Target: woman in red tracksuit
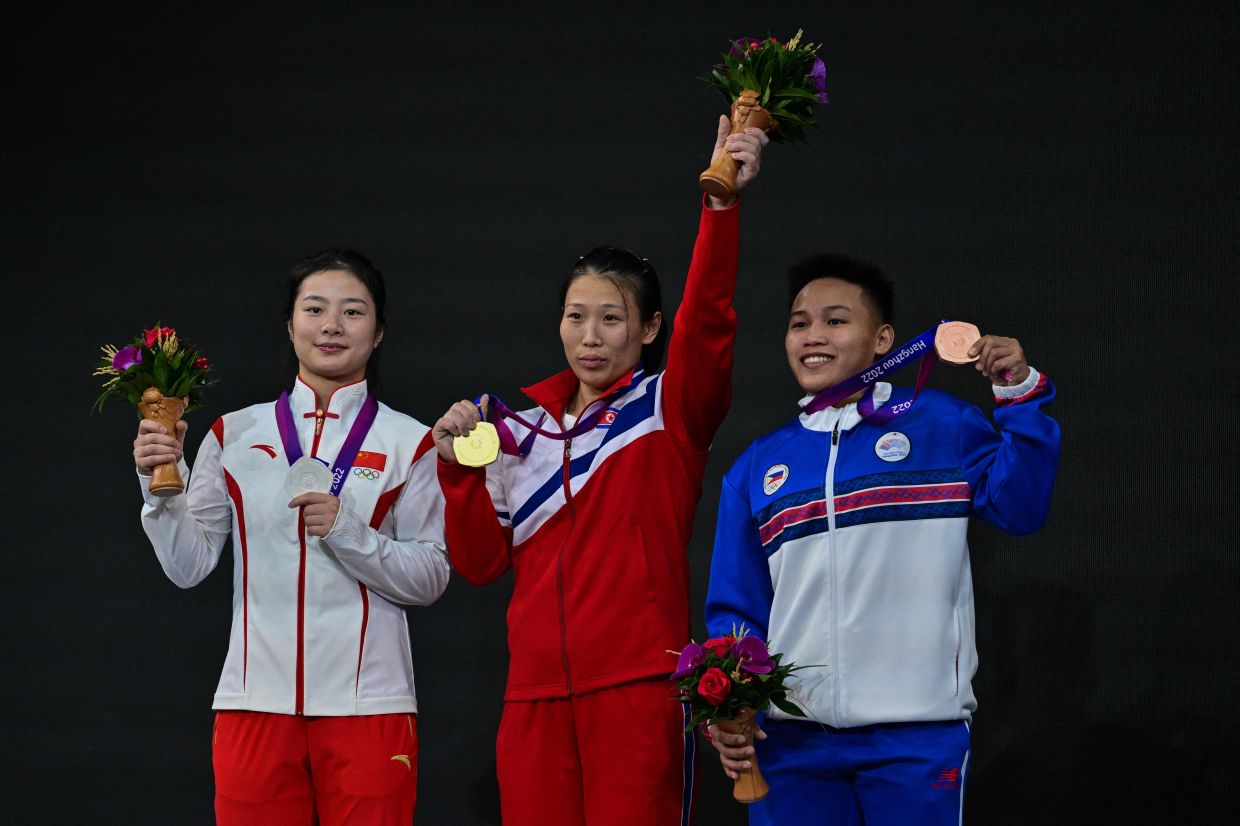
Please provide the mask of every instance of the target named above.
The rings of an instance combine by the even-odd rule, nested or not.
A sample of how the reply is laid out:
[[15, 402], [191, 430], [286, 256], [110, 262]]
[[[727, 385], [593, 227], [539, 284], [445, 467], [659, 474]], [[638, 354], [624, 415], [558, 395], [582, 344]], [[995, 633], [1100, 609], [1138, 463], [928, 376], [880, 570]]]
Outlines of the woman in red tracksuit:
[[[738, 209], [735, 196], [725, 201], [708, 197], [663, 373], [659, 372], [665, 335], [657, 276], [649, 263], [626, 251], [605, 247], [589, 252], [572, 268], [561, 289], [560, 333], [569, 369], [523, 390], [537, 405], [518, 415], [536, 428], [560, 433], [578, 427], [572, 439], [551, 439], [509, 420], [520, 455], [505, 455], [485, 469], [457, 465], [452, 437], [469, 433], [485, 411], [465, 400], [454, 405], [431, 430], [440, 456], [437, 473], [446, 498], [445, 535], [452, 564], [467, 581], [483, 586], [513, 568], [516, 582], [508, 613], [510, 668], [496, 759], [505, 824], [687, 824], [692, 806], [693, 737], [683, 735], [684, 716], [667, 683], [673, 657], [689, 638], [689, 579], [686, 552], [710, 444], [730, 402], [732, 357], [736, 323], [732, 306], [738, 254]], [[737, 190], [755, 178], [766, 137], [756, 129], [729, 137], [726, 117], [721, 120], [714, 152], [728, 151], [742, 164]]]

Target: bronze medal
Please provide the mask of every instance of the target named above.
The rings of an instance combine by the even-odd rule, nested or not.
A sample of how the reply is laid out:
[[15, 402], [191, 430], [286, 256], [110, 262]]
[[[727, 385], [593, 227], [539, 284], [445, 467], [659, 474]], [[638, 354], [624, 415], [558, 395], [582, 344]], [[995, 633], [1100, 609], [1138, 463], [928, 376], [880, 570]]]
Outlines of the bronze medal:
[[977, 356], [969, 356], [969, 350], [981, 336], [980, 332], [976, 326], [967, 322], [951, 321], [939, 325], [935, 337], [935, 348], [941, 360], [953, 364], [967, 364], [977, 361]]
[[500, 445], [498, 434], [493, 424], [484, 421], [478, 423], [473, 431], [463, 436], [455, 436], [453, 440], [453, 448], [459, 464], [470, 467], [482, 467], [495, 461], [498, 457]]

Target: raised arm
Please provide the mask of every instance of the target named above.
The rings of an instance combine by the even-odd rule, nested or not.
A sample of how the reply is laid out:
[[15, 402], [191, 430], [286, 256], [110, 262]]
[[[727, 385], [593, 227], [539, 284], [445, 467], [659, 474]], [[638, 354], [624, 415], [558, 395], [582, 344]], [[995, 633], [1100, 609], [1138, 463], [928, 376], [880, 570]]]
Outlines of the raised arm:
[[[735, 197], [725, 202], [708, 195], [700, 217], [699, 231], [687, 277], [684, 294], [673, 324], [663, 385], [664, 414], [669, 434], [702, 451], [708, 448], [730, 404], [733, 349], [737, 327], [733, 301], [735, 291], [739, 240], [738, 204]], [[763, 146], [769, 141], [761, 130], [751, 129], [743, 134], [727, 135], [727, 118], [722, 118], [714, 152], [728, 151], [742, 164], [737, 183], [738, 191], [757, 177]]]
[[1014, 339], [986, 335], [974, 347], [974, 354], [980, 356], [976, 368], [991, 380], [996, 398], [995, 422], [998, 426], [997, 432], [981, 411], [972, 407], [966, 411], [960, 434], [960, 453], [966, 476], [971, 486], [974, 513], [1004, 531], [1015, 534], [1028, 534], [1040, 528], [1047, 518], [1059, 459], [1060, 431], [1059, 424], [1042, 410], [1054, 399], [1055, 391], [1049, 379], [1027, 365], [1021, 345]]

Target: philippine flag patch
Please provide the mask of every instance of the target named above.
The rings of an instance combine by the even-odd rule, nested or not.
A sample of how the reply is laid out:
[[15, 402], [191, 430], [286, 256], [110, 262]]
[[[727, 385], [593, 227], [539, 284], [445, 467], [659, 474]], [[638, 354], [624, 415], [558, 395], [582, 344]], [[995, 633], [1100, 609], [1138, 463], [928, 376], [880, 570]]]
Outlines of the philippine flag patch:
[[763, 490], [765, 494], [769, 496], [776, 492], [787, 480], [789, 473], [789, 469], [787, 465], [783, 464], [776, 464], [769, 468], [764, 475], [763, 482]]

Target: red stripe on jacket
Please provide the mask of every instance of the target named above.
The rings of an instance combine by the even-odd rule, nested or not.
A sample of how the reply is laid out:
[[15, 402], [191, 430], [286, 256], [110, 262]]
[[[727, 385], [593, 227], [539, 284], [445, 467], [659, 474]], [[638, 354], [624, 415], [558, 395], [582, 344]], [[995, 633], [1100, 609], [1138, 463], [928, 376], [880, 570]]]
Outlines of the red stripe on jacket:
[[[243, 690], [245, 686], [248, 667], [248, 547], [243, 499], [239, 486], [228, 470], [222, 468], [225, 479], [226, 488], [235, 510], [240, 541], [242, 564], [243, 628]], [[218, 429], [213, 425], [212, 430], [222, 440], [223, 428], [222, 419], [217, 421]]]

